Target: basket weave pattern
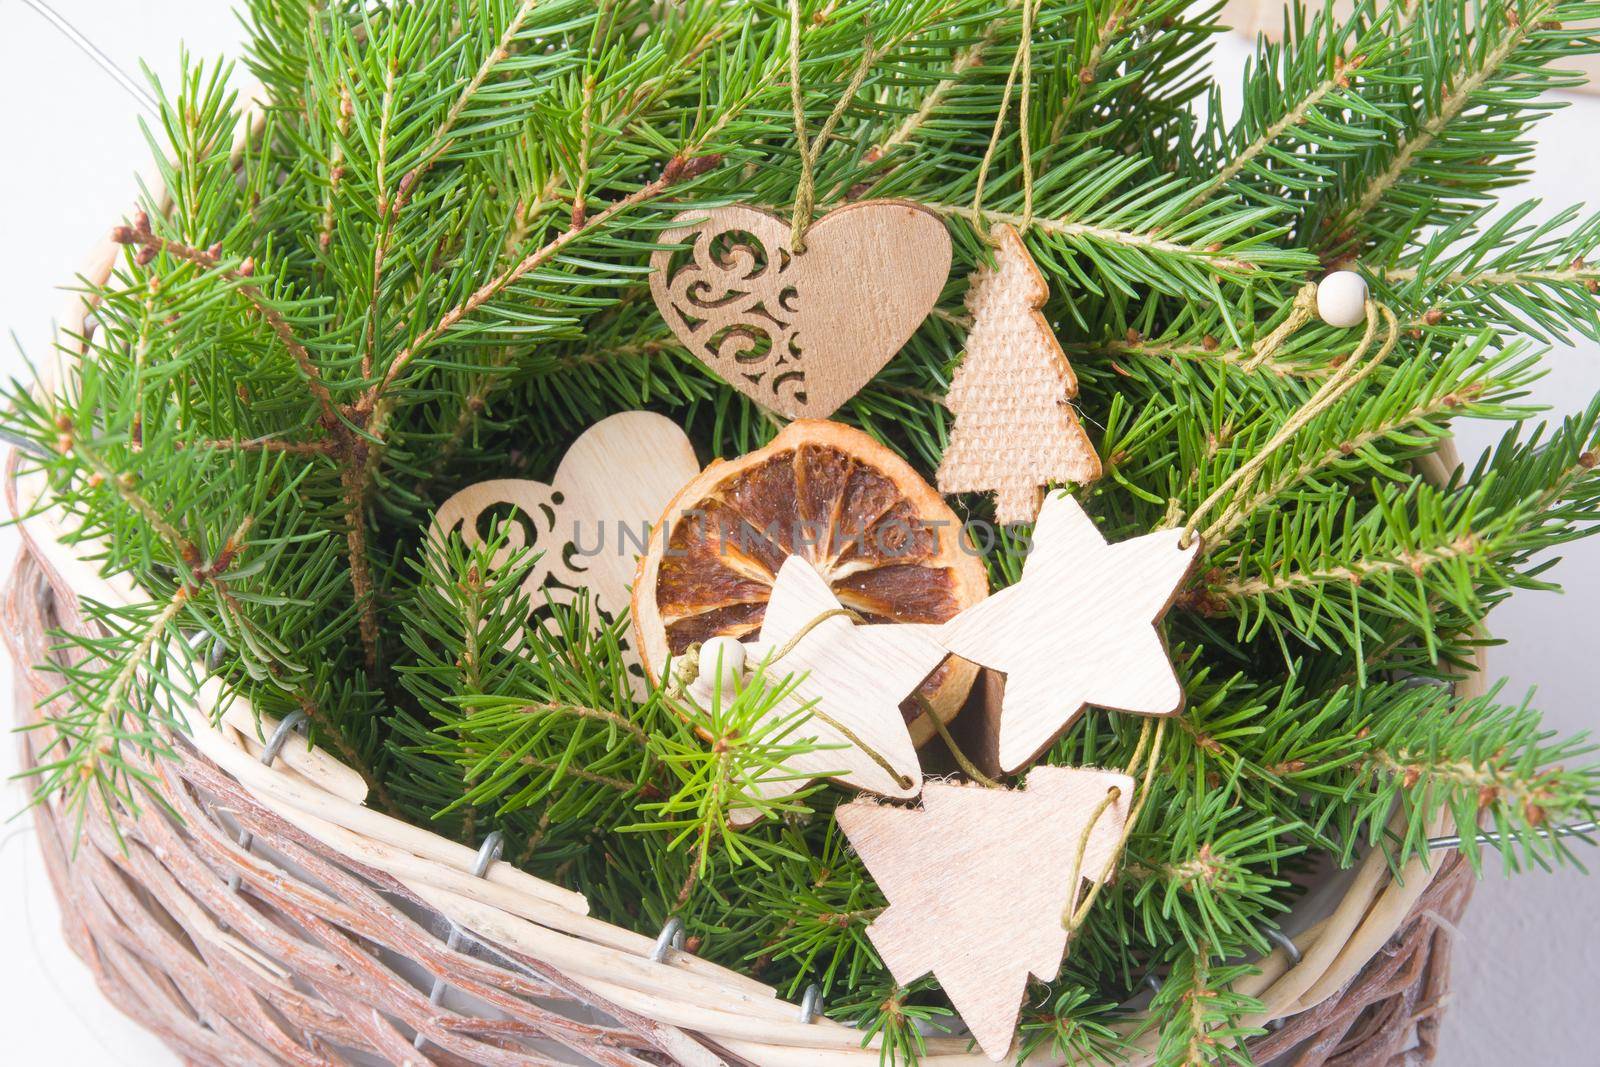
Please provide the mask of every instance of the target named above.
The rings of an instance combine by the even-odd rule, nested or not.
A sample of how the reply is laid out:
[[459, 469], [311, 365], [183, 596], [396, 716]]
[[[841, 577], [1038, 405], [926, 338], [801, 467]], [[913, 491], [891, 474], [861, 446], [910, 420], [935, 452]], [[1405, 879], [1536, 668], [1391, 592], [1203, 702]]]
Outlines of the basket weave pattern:
[[[146, 763], [172, 813], [147, 804], [138, 815], [91, 809], [76, 849], [72, 820], [53, 802], [35, 810], [45, 861], [63, 912], [66, 937], [117, 1007], [158, 1034], [188, 1062], [208, 1064], [330, 1064], [357, 1052], [386, 1063], [525, 1064], [572, 1062], [574, 1056], [609, 1065], [742, 1063], [875, 1064], [875, 1051], [791, 1041], [795, 1025], [775, 1026], [753, 1018], [747, 1034], [702, 1033], [623, 1006], [549, 961], [473, 932], [457, 952], [444, 943], [451, 922], [392, 873], [356, 861], [290, 821], [186, 740], [178, 739], [179, 759]], [[1453, 854], [1381, 949], [1339, 992], [1279, 1023], [1251, 1046], [1258, 1064], [1284, 1054], [1297, 1067], [1431, 1061], [1450, 959], [1446, 921], [1459, 917], [1472, 887], [1468, 869]], [[4, 629], [18, 668], [17, 710], [23, 722], [47, 725], [21, 734], [24, 765], [32, 767], [52, 738], [47, 722], [56, 679], [38, 666], [50, 658], [52, 629], [83, 629], [75, 596], [30, 541], [10, 582], [4, 605]], [[983, 1063], [960, 1041], [930, 1042], [932, 1064]], [[445, 977], [451, 992], [436, 1005], [429, 996], [434, 977]], [[236, 844], [241, 828], [255, 835], [254, 850]], [[841, 1029], [824, 1020], [809, 1027], [817, 1032]], [[748, 979], [727, 991], [748, 996]]]

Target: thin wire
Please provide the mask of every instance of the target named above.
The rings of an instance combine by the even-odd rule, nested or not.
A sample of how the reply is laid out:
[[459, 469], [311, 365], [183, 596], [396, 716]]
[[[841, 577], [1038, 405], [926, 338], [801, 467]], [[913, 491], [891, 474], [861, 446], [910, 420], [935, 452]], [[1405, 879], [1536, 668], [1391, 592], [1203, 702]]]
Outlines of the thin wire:
[[119, 66], [87, 36], [58, 12], [42, 0], [21, 0], [24, 4], [34, 10], [93, 61], [127, 93], [153, 114], [159, 114], [159, 103], [149, 91]]
[[37, 442], [8, 430], [0, 429], [0, 440], [20, 450], [36, 456], [47, 457], [51, 454], [49, 450]]
[[[487, 877], [490, 867], [501, 859], [504, 849], [504, 834], [496, 830], [489, 833], [481, 844], [470, 873], [473, 878], [482, 879]], [[450, 929], [445, 943], [448, 951], [455, 952], [460, 950], [467, 937], [466, 931], [456, 922], [445, 916]], [[448, 983], [443, 975], [434, 978], [430, 991], [429, 1004], [436, 1007], [442, 1004]], [[428, 1042], [428, 1037], [419, 1029], [414, 1037], [413, 1046], [420, 1051]]]
[[[1531, 834], [1545, 840], [1571, 837], [1586, 837], [1600, 830], [1600, 821], [1591, 820], [1581, 823], [1534, 829]], [[1429, 838], [1428, 845], [1430, 851], [1458, 849], [1464, 839], [1458, 834]], [[1480, 832], [1472, 838], [1479, 844], [1498, 848], [1511, 836], [1490, 832]]]

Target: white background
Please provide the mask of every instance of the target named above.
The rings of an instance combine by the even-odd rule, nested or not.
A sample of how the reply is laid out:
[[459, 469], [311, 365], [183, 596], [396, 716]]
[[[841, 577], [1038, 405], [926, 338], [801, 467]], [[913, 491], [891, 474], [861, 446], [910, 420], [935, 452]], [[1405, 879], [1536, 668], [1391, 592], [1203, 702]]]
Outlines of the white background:
[[[0, 0], [0, 325], [17, 339], [0, 340], [0, 373], [20, 374], [18, 347], [37, 356], [48, 351], [53, 319], [67, 303], [59, 289], [131, 203], [135, 170], [147, 172], [134, 101], [19, 0]], [[1459, 933], [1456, 979], [1440, 1062], [1447, 1067], [1498, 1067], [1509, 1062], [1560, 1065], [1595, 1062], [1593, 992], [1600, 970], [1600, 887], [1571, 871], [1506, 879], [1492, 866]], [[177, 1060], [100, 997], [86, 968], [68, 952], [26, 815], [0, 825], [0, 1059], [15, 1065], [170, 1065]], [[1594, 684], [1600, 669], [1592, 617], [1600, 596], [1600, 540], [1574, 546], [1557, 574], [1567, 595], [1521, 594], [1492, 616], [1493, 631], [1507, 642], [1491, 656], [1491, 674], [1509, 676], [1509, 691], [1518, 694], [1535, 685], [1549, 725], [1568, 733], [1595, 723]], [[170, 80], [181, 43], [200, 56], [237, 55], [240, 24], [220, 0], [54, 0], [56, 6], [125, 69], [135, 70], [141, 58]], [[1600, 97], [1581, 98], [1541, 126], [1535, 178], [1527, 194], [1556, 205], [1591, 197], [1600, 165]], [[1559, 414], [1578, 409], [1600, 386], [1600, 349], [1586, 343], [1552, 354], [1550, 375], [1535, 392]], [[1234, 81], [1246, 53], [1242, 42], [1228, 38], [1216, 50], [1224, 85]], [[1460, 444], [1469, 457], [1499, 434], [1498, 426], [1463, 428]], [[0, 794], [0, 818], [22, 808], [21, 787], [8, 783]], [[9, 570], [16, 537], [0, 530], [0, 561]], [[13, 738], [0, 743], [0, 773], [14, 768]], [[9, 707], [9, 661], [0, 656], [0, 693]]]

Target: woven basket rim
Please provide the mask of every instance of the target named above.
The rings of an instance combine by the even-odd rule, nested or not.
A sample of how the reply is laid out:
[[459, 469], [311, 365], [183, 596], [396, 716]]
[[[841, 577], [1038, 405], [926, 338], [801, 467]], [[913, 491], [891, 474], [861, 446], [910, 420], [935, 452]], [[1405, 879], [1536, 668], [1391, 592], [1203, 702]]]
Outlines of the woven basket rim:
[[[751, 1063], [803, 1067], [824, 1063], [865, 1067], [880, 1060], [876, 1042], [863, 1048], [859, 1032], [824, 1017], [802, 1024], [797, 1008], [761, 982], [682, 952], [661, 964], [650, 959], [655, 939], [587, 916], [588, 902], [579, 894], [501, 863], [484, 878], [472, 877], [475, 850], [364, 806], [366, 787], [361, 777], [324, 749], [290, 744], [270, 769], [257, 758], [276, 721], [254, 713], [246, 698], [191, 661], [204, 681], [194, 707], [223, 708], [215, 726], [207, 715], [189, 714], [185, 724], [197, 753], [235, 780], [261, 807], [359, 865], [380, 872], [408, 889], [422, 902], [483, 941], [544, 962], [594, 993], [596, 998], [674, 1030], [687, 1031]], [[1264, 1011], [1243, 1021], [1258, 1027], [1312, 1010], [1345, 990], [1404, 925], [1441, 866], [1419, 856], [1393, 877], [1382, 849], [1375, 849], [1358, 864], [1332, 913], [1294, 935], [1301, 958], [1293, 963], [1282, 947], [1256, 963], [1260, 972], [1237, 982], [1234, 989], [1263, 1001]], [[56, 572], [56, 592], [123, 607], [150, 599], [127, 574], [106, 575], [86, 560], [104, 556], [101, 543], [79, 539], [74, 547], [65, 515], [51, 501], [41, 479], [19, 477], [19, 454], [12, 450], [5, 472], [5, 495], [27, 550]], [[96, 252], [82, 276], [89, 282], [59, 332], [62, 337], [83, 338], [94, 301], [87, 291], [109, 280], [123, 249], [107, 240]], [[930, 1038], [923, 1062], [933, 1067], [989, 1063], [969, 1050], [966, 1038]], [[1447, 437], [1419, 465], [1425, 478], [1442, 482], [1460, 461]], [[1471, 697], [1486, 692], [1481, 646], [1474, 665], [1456, 684], [1458, 694]], [[672, 1050], [684, 1063], [721, 1062], [694, 1044]], [[1144, 1036], [1144, 1055], [1129, 1061], [1135, 1067], [1150, 1062], [1155, 1034]], [[1054, 1067], [1066, 1061], [1040, 1051], [1028, 1063]], [[169, 651], [179, 661], [193, 654], [176, 641]], [[248, 131], [259, 128], [259, 118], [241, 125]], [[1441, 832], [1446, 819], [1442, 813], [1432, 832]], [[18, 662], [19, 673], [37, 666]]]

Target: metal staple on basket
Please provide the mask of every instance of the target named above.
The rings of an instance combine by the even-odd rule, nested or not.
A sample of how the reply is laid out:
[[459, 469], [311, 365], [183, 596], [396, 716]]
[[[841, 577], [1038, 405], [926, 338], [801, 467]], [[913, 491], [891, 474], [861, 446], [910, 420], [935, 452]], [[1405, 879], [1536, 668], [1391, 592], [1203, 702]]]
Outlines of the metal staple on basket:
[[[471, 871], [473, 877], [479, 879], [485, 878], [493, 864], [501, 858], [504, 848], [504, 838], [501, 831], [495, 830], [488, 834], [480, 847]], [[443, 975], [434, 977], [429, 996], [430, 1005], [437, 1006], [442, 1003], [443, 996], [448, 984]], [[450, 920], [450, 927], [446, 942], [447, 949], [457, 952], [464, 937], [462, 927]], [[414, 1047], [420, 1050], [426, 1042], [425, 1034], [418, 1032], [413, 1041]]]
[[819, 984], [813, 983], [806, 988], [800, 1007], [799, 1019], [802, 1024], [813, 1024], [821, 1014], [823, 1006], [822, 992]]
[[[291, 732], [295, 731], [308, 720], [305, 712], [297, 710], [285, 716], [279, 723], [266, 743], [260, 757], [260, 762], [264, 765], [270, 767], [274, 764]], [[246, 829], [241, 829], [236, 838], [236, 844], [247, 851], [251, 849], [254, 839], [252, 832]], [[238, 892], [242, 884], [242, 872], [236, 871], [229, 876], [228, 887], [230, 892]]]
[[652, 962], [665, 964], [671, 950], [681, 950], [685, 942], [683, 925], [680, 917], [672, 916], [666, 922], [656, 940], [649, 957]]

